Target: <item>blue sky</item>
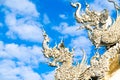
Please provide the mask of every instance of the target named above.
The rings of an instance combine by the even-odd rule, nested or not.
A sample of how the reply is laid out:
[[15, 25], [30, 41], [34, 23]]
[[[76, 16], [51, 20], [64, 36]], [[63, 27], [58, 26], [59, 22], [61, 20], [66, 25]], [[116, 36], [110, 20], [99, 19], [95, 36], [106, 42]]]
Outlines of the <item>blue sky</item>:
[[[50, 67], [48, 66], [46, 58], [44, 58], [42, 51], [42, 42], [43, 38], [41, 29], [44, 28], [51, 40], [50, 45], [52, 48], [56, 43], [58, 44], [62, 38], [64, 38], [66, 47], [70, 48], [70, 49], [74, 47], [75, 48], [75, 52], [74, 57], [75, 55], [74, 61], [76, 62], [80, 62], [82, 55], [82, 54], [80, 50], [82, 47], [85, 51], [89, 60], [94, 53], [95, 53], [95, 49], [93, 45], [88, 38], [86, 30], [82, 30], [76, 31], [76, 28], [80, 26], [76, 21], [74, 17], [75, 8], [71, 7], [70, 2], [74, 2], [79, 1], [82, 5], [82, 10], [86, 9], [85, 8], [85, 1], [83, 0], [32, 0], [0, 0], [0, 79], [3, 80], [54, 80], [54, 72], [55, 68], [54, 67]], [[116, 14], [114, 9], [113, 4], [107, 2], [107, 0], [102, 0], [104, 1], [98, 0], [86, 0], [86, 2], [90, 4], [91, 9], [95, 10], [100, 11], [106, 8], [109, 10], [111, 18], [112, 16], [114, 19]], [[104, 51], [104, 48], [101, 48], [100, 51], [101, 55]]]

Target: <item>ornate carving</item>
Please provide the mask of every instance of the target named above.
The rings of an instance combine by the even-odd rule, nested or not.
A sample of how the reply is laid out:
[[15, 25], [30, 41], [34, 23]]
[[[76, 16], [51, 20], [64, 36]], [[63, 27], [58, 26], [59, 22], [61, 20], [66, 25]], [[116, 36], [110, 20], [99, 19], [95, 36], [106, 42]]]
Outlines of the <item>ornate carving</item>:
[[[87, 14], [83, 14], [81, 17], [78, 11], [80, 11], [80, 5], [79, 7], [80, 3], [78, 6], [78, 9], [76, 10], [75, 17], [79, 23], [80, 22], [82, 25], [83, 23], [83, 26], [79, 28], [86, 28], [88, 30], [90, 39], [91, 39], [93, 43], [97, 48], [101, 45], [103, 45], [108, 46], [108, 47], [117, 43], [118, 42], [119, 42], [120, 35], [119, 32], [120, 34], [120, 29], [119, 25], [120, 17], [118, 16], [115, 22], [112, 25], [112, 20], [108, 13], [109, 12], [105, 9], [101, 12], [90, 11], [89, 9], [89, 5], [87, 5], [85, 13]], [[117, 11], [119, 10], [119, 6], [117, 6], [117, 4], [113, 1], [110, 0], [108, 1], [114, 3], [115, 7]], [[72, 3], [72, 6], [76, 7], [78, 3]], [[86, 17], [83, 16], [88, 16]]]
[[[82, 49], [83, 54], [83, 58], [80, 64], [78, 64], [75, 66], [72, 65], [73, 61], [72, 58], [73, 60], [74, 48], [71, 52], [68, 48], [65, 47], [63, 39], [58, 45], [56, 45], [52, 48], [49, 47], [49, 40], [50, 42], [48, 35], [43, 31], [44, 40], [43, 41], [43, 52], [45, 57], [49, 59], [49, 65], [52, 66], [56, 66], [57, 68], [55, 74], [55, 80], [109, 80], [109, 77], [110, 79], [112, 73], [119, 68], [120, 68], [120, 17], [118, 14], [114, 23], [113, 24], [112, 19], [109, 15], [109, 13], [106, 8], [103, 11], [99, 12], [91, 10], [90, 9], [88, 4], [86, 4], [86, 6], [85, 13], [81, 14], [80, 14], [81, 4], [77, 2], [75, 3], [71, 3], [72, 6], [76, 8], [77, 6], [77, 9], [75, 13], [75, 17], [78, 23], [82, 24], [82, 26], [78, 28], [80, 29], [84, 28], [88, 30], [88, 34], [90, 39], [96, 47], [97, 48], [101, 46], [103, 46], [107, 47], [107, 49], [102, 56], [101, 54], [100, 56], [99, 52], [96, 52], [94, 56], [91, 58], [90, 62], [90, 66], [87, 65], [86, 60], [86, 55], [84, 51]], [[115, 7], [117, 12], [119, 12], [120, 7], [113, 1], [112, 0], [108, 0], [108, 1], [113, 3]]]
[[103, 11], [99, 12], [92, 11], [89, 9], [89, 5], [87, 3], [86, 6], [85, 13], [81, 14], [78, 13], [80, 13], [81, 5], [80, 3], [76, 2], [77, 3], [72, 3], [70, 4], [74, 7], [78, 7], [75, 13], [75, 17], [78, 23], [80, 23], [84, 25], [79, 28], [81, 29], [82, 28], [86, 28], [88, 30], [93, 31], [93, 29], [102, 29], [100, 28], [107, 29], [108, 27], [109, 26], [113, 23], [112, 22], [111, 17], [109, 15], [107, 10], [105, 8]]
[[57, 67], [55, 75], [55, 79], [58, 80], [77, 80], [79, 75], [81, 74], [79, 73], [83, 73], [87, 68], [86, 59], [86, 55], [84, 51], [82, 49], [82, 51], [84, 55], [83, 54], [83, 58], [81, 62], [81, 63], [76, 66], [74, 66], [72, 65], [73, 59], [72, 61], [74, 50], [74, 49], [71, 51], [70, 52], [68, 48], [65, 48], [64, 43], [62, 40], [57, 46], [56, 44], [53, 48], [49, 48], [49, 43], [48, 45], [49, 41], [49, 38], [47, 34], [46, 34], [44, 30], [43, 35], [44, 35], [43, 46], [43, 52], [46, 58], [51, 59], [53, 60], [50, 62], [49, 63], [50, 66], [55, 66]]
[[[110, 67], [112, 63], [116, 60], [120, 60], [115, 56], [119, 56], [119, 54], [118, 54], [120, 51], [120, 44], [116, 44], [116, 45], [107, 50], [104, 54], [100, 56], [97, 52], [97, 55], [94, 55], [91, 60], [91, 64], [90, 67], [85, 70], [85, 72], [80, 75], [78, 80], [88, 80], [93, 77], [97, 77], [97, 80], [108, 80], [108, 77], [111, 77], [107, 75], [115, 68], [112, 68]], [[120, 65], [117, 65], [117, 67], [120, 67]], [[117, 64], [119, 64], [118, 62]], [[115, 65], [114, 67], [116, 67]]]

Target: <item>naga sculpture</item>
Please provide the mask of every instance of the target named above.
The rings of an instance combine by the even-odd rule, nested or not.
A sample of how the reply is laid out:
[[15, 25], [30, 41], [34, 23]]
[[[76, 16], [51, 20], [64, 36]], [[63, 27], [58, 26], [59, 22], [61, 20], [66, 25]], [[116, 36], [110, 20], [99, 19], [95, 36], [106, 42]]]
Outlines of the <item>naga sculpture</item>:
[[[89, 5], [87, 3], [86, 6], [85, 13], [81, 14], [78, 13], [80, 13], [81, 5], [81, 4], [77, 2], [75, 3], [71, 3], [72, 6], [76, 8], [77, 7], [78, 7], [75, 13], [75, 17], [78, 23], [82, 23], [83, 25], [83, 26], [79, 28], [85, 28], [91, 31], [93, 31], [93, 26], [95, 29], [99, 29], [103, 27], [105, 30], [110, 24], [111, 26], [112, 22], [111, 18], [108, 14], [108, 12], [105, 8], [103, 11], [99, 12], [92, 11], [89, 9]], [[106, 26], [105, 24], [106, 22]], [[107, 23], [108, 22], [110, 23]]]
[[[120, 34], [120, 17], [119, 15], [114, 23], [113, 24], [111, 17], [109, 15], [107, 10], [105, 8], [104, 11], [100, 12], [96, 12], [92, 11], [89, 10], [89, 5], [87, 5], [85, 12], [86, 13], [82, 15], [78, 14], [80, 13], [80, 7], [81, 7], [80, 3], [76, 2], [78, 3], [72, 3], [73, 8], [74, 7], [77, 7], [78, 5], [78, 8], [75, 13], [75, 17], [79, 23], [83, 24], [83, 26], [79, 28], [85, 28], [87, 29], [89, 34], [89, 38], [90, 38], [97, 48], [102, 45], [104, 45], [108, 47], [113, 45], [118, 42], [119, 43], [120, 36], [119, 32]], [[119, 6], [113, 1], [109, 0], [107, 1], [114, 3], [115, 9], [116, 7], [117, 12], [119, 12], [119, 8], [120, 10]], [[84, 17], [85, 16], [87, 17]]]
[[[74, 50], [73, 49], [71, 53], [68, 48], [65, 48], [64, 43], [62, 40], [58, 45], [59, 46], [55, 45], [53, 48], [49, 48], [48, 42], [49, 44], [49, 38], [47, 34], [46, 34], [44, 30], [43, 34], [44, 38], [43, 43], [43, 52], [45, 57], [49, 59], [53, 59], [52, 60], [51, 62], [48, 62], [50, 66], [55, 66], [57, 67], [55, 75], [55, 79], [58, 80], [77, 80], [79, 75], [81, 74], [79, 73], [83, 73], [87, 68], [86, 59], [86, 55], [84, 51], [82, 49], [83, 54], [83, 58], [80, 64], [76, 64], [78, 65], [74, 67], [72, 64], [74, 62], [72, 62]], [[76, 71], [78, 72], [73, 72]]]
[[[73, 61], [73, 56], [74, 50], [70, 51], [69, 50], [68, 48], [65, 48], [64, 43], [62, 40], [58, 45], [56, 45], [52, 48], [49, 47], [49, 39], [48, 35], [47, 35], [44, 30], [43, 34], [44, 38], [43, 43], [43, 52], [45, 57], [49, 59], [50, 62], [48, 62], [50, 66], [55, 66], [58, 68], [55, 71], [55, 80], [109, 80], [109, 76], [110, 77], [112, 72], [120, 67], [120, 54], [117, 53], [120, 53], [120, 44], [118, 43], [114, 46], [110, 48], [102, 55], [101, 56], [98, 52], [91, 58], [90, 62], [90, 66], [87, 65], [86, 60], [86, 55], [84, 51], [82, 50], [83, 54], [84, 52], [83, 58], [80, 64], [78, 64], [75, 66], [72, 65]], [[52, 58], [52, 62], [51, 60]]]
[[94, 55], [91, 59], [91, 64], [89, 68], [88, 68], [80, 75], [78, 80], [89, 80], [91, 78], [93, 80], [109, 80], [109, 79], [114, 71], [118, 69], [119, 67], [120, 69], [120, 54], [117, 53], [120, 53], [120, 44], [116, 44], [116, 45], [107, 50], [103, 55], [98, 55], [100, 54]]
[[[105, 8], [103, 11], [99, 12], [91, 10], [90, 9], [88, 4], [86, 4], [86, 6], [85, 13], [81, 14], [80, 15], [81, 4], [77, 2], [75, 3], [71, 3], [72, 6], [76, 8], [77, 6], [77, 9], [75, 13], [75, 17], [78, 23], [82, 24], [83, 25], [78, 28], [80, 29], [84, 28], [88, 30], [88, 34], [90, 39], [96, 47], [97, 48], [101, 47], [99, 46], [103, 46], [107, 47], [106, 51], [101, 55], [97, 51], [95, 54], [91, 59], [90, 61], [90, 65], [89, 66], [86, 62], [86, 55], [84, 51], [85, 50], [82, 50], [83, 54], [82, 62], [76, 65], [73, 65], [73, 58], [74, 50], [73, 48], [71, 52], [69, 49], [70, 48], [66, 48], [63, 40], [57, 45], [51, 48], [49, 45], [49, 42], [50, 40], [48, 36], [44, 30], [43, 33], [44, 38], [43, 43], [43, 53], [45, 57], [50, 61], [48, 62], [50, 66], [54, 66], [56, 67], [55, 74], [55, 80], [114, 80], [116, 79], [111, 79], [111, 76], [115, 76], [112, 74], [117, 70], [119, 69], [120, 71], [120, 20], [119, 11], [120, 7], [117, 4], [117, 3], [111, 0], [107, 0], [112, 3], [113, 3], [117, 12], [117, 17], [115, 21], [116, 22], [112, 22], [112, 18], [109, 16], [109, 12]], [[120, 78], [116, 80], [120, 80]]]

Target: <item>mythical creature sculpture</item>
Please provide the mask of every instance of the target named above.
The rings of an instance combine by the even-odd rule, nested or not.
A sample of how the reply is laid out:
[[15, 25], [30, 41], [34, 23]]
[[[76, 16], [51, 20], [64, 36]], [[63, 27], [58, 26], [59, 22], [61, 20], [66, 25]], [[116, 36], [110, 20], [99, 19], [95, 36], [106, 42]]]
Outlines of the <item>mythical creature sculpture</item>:
[[[120, 34], [120, 26], [119, 28], [120, 23], [119, 25], [120, 20], [120, 16], [118, 16], [116, 20], [112, 25], [112, 20], [110, 16], [109, 17], [108, 12], [105, 8], [105, 10], [101, 12], [97, 12], [91, 11], [89, 9], [89, 5], [87, 5], [86, 10], [85, 12], [87, 13], [82, 15], [85, 15], [83, 16], [82, 17], [79, 13], [81, 5], [79, 4], [81, 3], [76, 2], [78, 3], [72, 3], [72, 6], [77, 7], [78, 4], [78, 9], [76, 10], [75, 17], [77, 20], [79, 22], [83, 24], [82, 28], [86, 28], [88, 30], [89, 36], [90, 38], [97, 48], [102, 45], [104, 45], [108, 47], [113, 45], [117, 43], [117, 42], [119, 43], [120, 36], [119, 32]], [[108, 0], [110, 2], [114, 3], [115, 9], [116, 7], [117, 12], [119, 12], [118, 10], [120, 9], [119, 7], [114, 1]], [[83, 17], [86, 16], [88, 17], [86, 18], [87, 17]], [[95, 28], [92, 27], [94, 26]]]
[[[48, 58], [49, 62], [48, 62], [50, 66], [56, 66], [57, 68], [55, 74], [55, 80], [111, 80], [110, 77], [111, 77], [113, 72], [119, 69], [120, 69], [120, 17], [117, 13], [117, 18], [113, 24], [112, 19], [109, 15], [109, 13], [106, 8], [103, 11], [99, 12], [94, 11], [90, 10], [89, 6], [87, 3], [86, 6], [85, 13], [81, 14], [79, 14], [81, 8], [81, 4], [77, 2], [76, 3], [72, 3], [70, 4], [74, 7], [78, 7], [75, 13], [75, 17], [79, 24], [80, 23], [83, 25], [78, 29], [84, 28], [88, 30], [88, 34], [90, 39], [96, 47], [97, 48], [103, 45], [103, 46], [107, 47], [107, 50], [103, 53], [105, 54], [100, 55], [99, 52], [96, 52], [94, 56], [92, 57], [90, 61], [90, 65], [88, 66], [86, 62], [86, 55], [84, 51], [82, 49], [83, 55], [83, 57], [81, 63], [76, 65], [77, 66], [73, 66], [73, 58], [74, 48], [71, 52], [68, 48], [65, 47], [63, 39], [57, 46], [56, 44], [53, 48], [49, 47], [49, 42], [50, 40], [48, 36], [44, 30], [43, 33], [44, 38], [43, 43], [43, 53], [46, 58]], [[116, 9], [116, 10], [118, 14], [120, 8], [114, 1], [110, 0], [108, 0], [108, 1], [113, 3]]]
[[110, 15], [109, 17], [108, 12], [105, 8], [103, 11], [99, 12], [92, 11], [89, 9], [89, 5], [87, 3], [86, 6], [85, 13], [81, 14], [80, 15], [81, 4], [77, 2], [75, 3], [71, 3], [72, 6], [76, 8], [77, 7], [78, 7], [75, 13], [75, 17], [78, 23], [84, 24], [83, 25], [83, 26], [79, 28], [85, 28], [91, 31], [93, 31], [93, 27], [96, 29], [104, 28], [105, 30], [110, 24], [111, 26], [112, 21]]
[[62, 40], [58, 45], [59, 46], [55, 45], [53, 48], [49, 48], [48, 42], [49, 44], [49, 38], [47, 34], [46, 34], [44, 30], [43, 34], [44, 38], [43, 43], [43, 52], [45, 57], [49, 59], [53, 59], [53, 61], [49, 62], [50, 67], [51, 66], [55, 66], [57, 67], [55, 75], [55, 79], [58, 80], [77, 80], [79, 75], [85, 71], [87, 67], [86, 60], [86, 55], [84, 51], [82, 49], [82, 51], [84, 55], [83, 54], [83, 58], [81, 62], [81, 63], [76, 66], [74, 66], [72, 65], [73, 61], [72, 63], [73, 55], [74, 52], [73, 49], [71, 53], [68, 48], [65, 48], [64, 43]]
[[120, 68], [120, 63], [119, 65], [120, 60], [118, 59], [120, 59], [120, 55], [117, 53], [120, 53], [120, 44], [116, 44], [116, 45], [107, 50], [103, 55], [99, 55], [99, 53], [96, 53], [91, 59], [91, 63], [90, 67], [85, 70], [85, 72], [84, 72], [80, 75], [78, 80], [89, 80], [90, 78], [94, 80], [95, 77], [95, 80], [109, 80], [110, 77], [112, 72], [115, 71], [119, 66]]
[[[102, 55], [101, 56], [98, 52], [91, 58], [90, 65], [89, 67], [86, 63], [86, 55], [84, 51], [82, 50], [83, 54], [84, 52], [83, 58], [80, 64], [78, 64], [75, 66], [72, 65], [73, 61], [72, 63], [73, 59], [72, 61], [74, 51], [70, 52], [68, 48], [65, 48], [64, 43], [62, 40], [58, 45], [56, 45], [52, 48], [50, 48], [48, 42], [49, 44], [49, 39], [48, 35], [47, 35], [44, 30], [43, 36], [44, 34], [43, 47], [43, 52], [45, 57], [49, 59], [51, 59], [54, 61], [50, 61], [49, 64], [51, 66], [55, 66], [57, 67], [55, 74], [55, 80], [108, 80], [112, 72], [117, 69], [120, 65], [119, 63], [120, 63], [119, 57], [120, 59], [120, 54], [117, 53], [120, 53], [120, 44], [118, 43], [114, 46], [110, 48]], [[114, 63], [116, 65], [111, 65]]]

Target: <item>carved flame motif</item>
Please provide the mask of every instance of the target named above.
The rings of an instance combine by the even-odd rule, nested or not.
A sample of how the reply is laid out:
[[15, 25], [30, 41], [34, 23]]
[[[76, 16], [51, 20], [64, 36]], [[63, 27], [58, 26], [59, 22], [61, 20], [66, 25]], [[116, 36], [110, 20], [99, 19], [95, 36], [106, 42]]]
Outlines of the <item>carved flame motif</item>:
[[[82, 50], [84, 54], [83, 58], [81, 62], [81, 63], [74, 67], [73, 68], [72, 62], [73, 64], [73, 56], [74, 50], [72, 50], [72, 52], [68, 50], [70, 49], [66, 48], [65, 49], [64, 42], [62, 41], [57, 45], [56, 45], [52, 48], [50, 48], [48, 42], [49, 44], [49, 38], [47, 34], [46, 34], [44, 30], [43, 34], [44, 38], [43, 43], [43, 52], [45, 57], [49, 59], [54, 59], [50, 62], [49, 63], [50, 66], [55, 66], [57, 67], [55, 75], [55, 79], [58, 80], [77, 80], [79, 75], [81, 74], [79, 73], [83, 73], [87, 68], [86, 59], [86, 55], [84, 51]], [[77, 73], [75, 72], [76, 70], [77, 72]]]

